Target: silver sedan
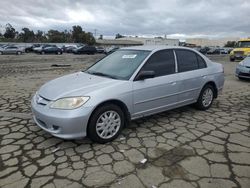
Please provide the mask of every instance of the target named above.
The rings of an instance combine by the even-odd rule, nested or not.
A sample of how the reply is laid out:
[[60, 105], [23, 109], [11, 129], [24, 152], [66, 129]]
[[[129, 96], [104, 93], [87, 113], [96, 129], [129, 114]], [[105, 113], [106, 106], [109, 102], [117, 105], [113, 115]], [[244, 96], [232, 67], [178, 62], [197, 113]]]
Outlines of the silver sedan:
[[0, 55], [7, 54], [12, 54], [21, 55], [23, 52], [23, 50], [15, 46], [7, 46], [3, 48], [0, 48]]
[[238, 78], [241, 79], [247, 78], [250, 79], [250, 56], [247, 56], [244, 60], [239, 63], [236, 68], [236, 72], [235, 73]]
[[47, 83], [40, 88], [34, 96], [32, 100], [32, 109], [34, 120], [38, 126], [55, 136], [66, 139], [73, 139], [87, 136], [92, 140], [99, 143], [105, 143], [111, 141], [117, 137], [125, 126], [132, 120], [179, 107], [191, 104], [195, 104], [198, 109], [205, 110], [209, 108], [222, 89], [224, 84], [224, 71], [222, 65], [211, 61], [200, 53], [194, 50], [182, 47], [150, 46], [122, 48], [102, 59], [86, 70], [58, 78]]

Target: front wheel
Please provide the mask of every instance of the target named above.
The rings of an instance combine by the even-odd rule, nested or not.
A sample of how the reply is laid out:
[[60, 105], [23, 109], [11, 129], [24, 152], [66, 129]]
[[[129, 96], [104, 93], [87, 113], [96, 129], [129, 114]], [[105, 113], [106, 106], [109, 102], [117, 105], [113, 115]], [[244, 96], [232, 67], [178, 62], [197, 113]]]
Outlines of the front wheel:
[[230, 57], [230, 61], [233, 62], [235, 61], [235, 59]]
[[108, 104], [103, 106], [102, 106], [95, 110], [90, 119], [90, 121], [88, 127], [87, 134], [90, 139], [95, 142], [103, 144], [111, 141], [117, 138], [124, 126], [125, 121], [124, 120], [124, 114], [120, 107], [116, 105], [112, 104]]
[[213, 101], [215, 96], [215, 90], [213, 86], [211, 85], [205, 85], [203, 89], [202, 89], [198, 99], [195, 105], [196, 107], [197, 108], [201, 110], [205, 110], [209, 109], [212, 104]]

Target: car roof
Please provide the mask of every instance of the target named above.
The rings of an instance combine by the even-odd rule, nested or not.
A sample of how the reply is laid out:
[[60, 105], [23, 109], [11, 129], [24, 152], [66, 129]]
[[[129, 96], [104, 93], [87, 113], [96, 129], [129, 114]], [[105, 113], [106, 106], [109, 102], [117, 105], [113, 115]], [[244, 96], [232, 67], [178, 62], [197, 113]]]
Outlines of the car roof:
[[134, 46], [121, 48], [121, 49], [132, 50], [140, 50], [151, 51], [155, 51], [167, 49], [184, 49], [193, 50], [193, 49], [185, 47], [176, 46], [172, 46], [158, 45], [145, 45], [141, 46]]

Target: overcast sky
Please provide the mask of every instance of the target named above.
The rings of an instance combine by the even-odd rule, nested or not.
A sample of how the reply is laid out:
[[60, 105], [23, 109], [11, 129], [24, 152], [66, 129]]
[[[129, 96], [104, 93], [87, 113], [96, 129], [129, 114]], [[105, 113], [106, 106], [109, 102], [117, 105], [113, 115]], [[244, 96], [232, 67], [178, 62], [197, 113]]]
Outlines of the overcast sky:
[[229, 37], [245, 37], [250, 36], [250, 0], [1, 0], [0, 13], [0, 24], [3, 28], [6, 23], [10, 23], [19, 30], [24, 27], [28, 27], [37, 30], [60, 29], [58, 30], [70, 29], [72, 25], [81, 25], [86, 30], [92, 32], [96, 29], [98, 35], [102, 34], [105, 36], [113, 36], [117, 33], [125, 35], [152, 36], [162, 36], [165, 34], [169, 37], [185, 38], [190, 37], [204, 37], [208, 38]]

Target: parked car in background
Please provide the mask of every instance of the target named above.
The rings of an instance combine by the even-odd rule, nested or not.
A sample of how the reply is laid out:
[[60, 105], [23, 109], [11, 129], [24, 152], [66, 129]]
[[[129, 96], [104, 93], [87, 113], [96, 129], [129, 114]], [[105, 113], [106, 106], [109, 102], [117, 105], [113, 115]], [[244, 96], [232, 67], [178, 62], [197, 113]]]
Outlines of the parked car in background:
[[64, 47], [63, 50], [65, 53], [73, 53], [73, 49], [74, 50], [78, 48], [75, 46], [66, 46], [68, 47]]
[[228, 54], [228, 50], [223, 48], [213, 48], [209, 50], [205, 53], [208, 54], [212, 55], [217, 54], [217, 55], [224, 54]]
[[57, 45], [46, 44], [44, 44], [38, 47], [34, 47], [33, 50], [35, 53], [40, 53], [40, 52], [43, 48], [50, 47], [54, 47]]
[[214, 54], [220, 54], [220, 49], [216, 48], [212, 48], [214, 49], [209, 49], [211, 50], [207, 51], [207, 54], [213, 55]]
[[208, 47], [203, 47], [198, 51], [203, 54], [207, 54], [207, 52], [211, 49]]
[[41, 46], [41, 44], [34, 44], [32, 45], [31, 45], [25, 48], [25, 52], [27, 53], [32, 52], [35, 50], [33, 49]]
[[220, 50], [220, 54], [228, 54], [228, 50], [223, 48], [220, 48], [222, 49], [218, 49]]
[[136, 47], [122, 48], [100, 60], [85, 71], [74, 73], [51, 81], [42, 86], [33, 97], [31, 103], [34, 120], [38, 126], [55, 136], [66, 139], [73, 139], [87, 136], [95, 142], [104, 143], [114, 140], [118, 136], [129, 121], [186, 105], [193, 104], [200, 110], [204, 110], [208, 109], [223, 88], [224, 80], [223, 66], [210, 60], [200, 53], [189, 48], [180, 47], [154, 46], [138, 46]]
[[239, 79], [243, 79], [245, 78], [250, 79], [250, 56], [248, 56], [237, 65], [235, 74]]
[[76, 54], [93, 54], [97, 53], [97, 51], [95, 47], [94, 46], [90, 46], [86, 45], [87, 46], [82, 46], [78, 48], [73, 50], [73, 53]]
[[37, 53], [42, 54], [56, 54], [61, 55], [63, 52], [63, 50], [55, 45], [51, 45], [53, 46], [48, 46], [44, 47], [39, 50], [36, 51]]
[[0, 55], [7, 54], [12, 54], [21, 55], [23, 52], [24, 51], [16, 46], [12, 45], [8, 46], [10, 45], [6, 46], [2, 48], [0, 48]]
[[250, 39], [242, 39], [237, 42], [236, 48], [231, 51], [230, 54], [230, 61], [241, 60], [242, 60], [249, 55], [250, 55]]
[[102, 47], [96, 47], [97, 53], [105, 53], [106, 52], [104, 48]]

